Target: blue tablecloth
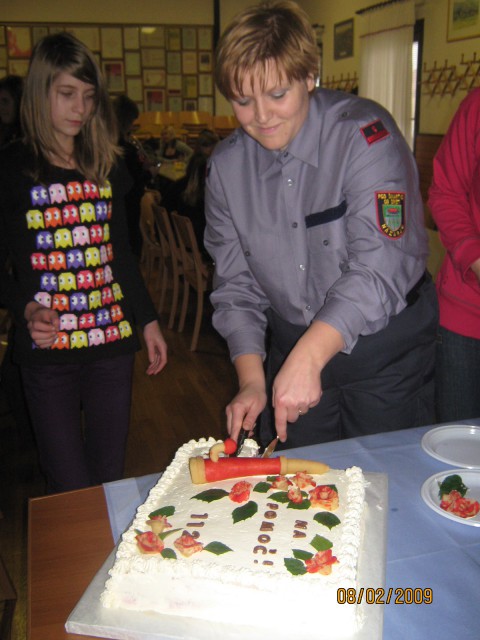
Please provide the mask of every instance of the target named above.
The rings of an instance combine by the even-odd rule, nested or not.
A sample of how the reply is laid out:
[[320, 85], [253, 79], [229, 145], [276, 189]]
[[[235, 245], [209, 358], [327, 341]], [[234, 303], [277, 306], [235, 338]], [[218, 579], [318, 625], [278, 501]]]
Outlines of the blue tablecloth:
[[[431, 588], [433, 592], [433, 604], [392, 604], [385, 605], [384, 620], [384, 640], [480, 640], [480, 528], [455, 522], [439, 515], [425, 504], [420, 493], [423, 483], [433, 474], [454, 468], [429, 456], [421, 447], [422, 436], [432, 427], [424, 427], [374, 435], [289, 450], [282, 452], [286, 456], [325, 461], [333, 468], [345, 468], [356, 465], [368, 472], [387, 473], [389, 485], [389, 505], [386, 577], [386, 589]], [[124, 480], [104, 485], [113, 536], [116, 542], [131, 521], [139, 504], [143, 502], [160, 473], [140, 478]], [[464, 424], [479, 424], [480, 420], [464, 422]]]

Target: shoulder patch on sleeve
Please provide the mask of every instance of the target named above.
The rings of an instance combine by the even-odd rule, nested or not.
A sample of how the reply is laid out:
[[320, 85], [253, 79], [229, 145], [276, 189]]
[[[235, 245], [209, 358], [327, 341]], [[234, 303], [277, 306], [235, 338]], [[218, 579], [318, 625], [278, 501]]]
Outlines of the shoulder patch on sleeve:
[[405, 193], [401, 192], [376, 192], [375, 195], [377, 210], [378, 227], [383, 234], [392, 239], [400, 238], [404, 235], [406, 226], [405, 211]]
[[388, 131], [381, 120], [377, 120], [361, 128], [361, 131], [367, 142], [369, 146], [370, 145], [390, 135]]

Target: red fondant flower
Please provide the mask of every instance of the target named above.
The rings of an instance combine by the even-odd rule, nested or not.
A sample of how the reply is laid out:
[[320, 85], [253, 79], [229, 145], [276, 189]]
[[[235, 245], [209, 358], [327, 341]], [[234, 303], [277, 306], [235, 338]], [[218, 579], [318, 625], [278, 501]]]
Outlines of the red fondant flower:
[[339, 505], [339, 500], [337, 491], [328, 485], [319, 485], [309, 492], [309, 494], [312, 506], [316, 507], [320, 507], [326, 510], [333, 511], [337, 509]]
[[229, 495], [229, 499], [237, 503], [241, 503], [246, 501], [249, 499], [252, 486], [249, 482], [245, 481], [238, 481], [232, 488]]
[[315, 487], [316, 483], [313, 479], [311, 475], [310, 475], [305, 472], [297, 472], [292, 479], [295, 484], [301, 489], [304, 489], [308, 487]]
[[288, 491], [288, 499], [293, 502], [298, 504], [302, 502], [303, 501], [303, 497], [301, 492], [299, 488], [295, 486], [291, 486]]
[[307, 559], [305, 562], [308, 573], [320, 573], [323, 575], [329, 575], [332, 570], [331, 564], [332, 565], [338, 562], [336, 557], [332, 555], [332, 549], [328, 549], [326, 550], [317, 552], [317, 554], [310, 559]]
[[458, 491], [453, 490], [448, 494], [442, 495], [442, 500], [440, 504], [441, 508], [462, 518], [468, 518], [473, 517], [478, 514], [480, 510], [480, 506], [479, 502], [462, 497]]
[[174, 545], [181, 554], [186, 557], [189, 557], [195, 553], [199, 552], [203, 550], [203, 544], [196, 541], [191, 534], [186, 531], [184, 531], [182, 535], [176, 541], [175, 539]]
[[288, 489], [292, 484], [290, 480], [285, 476], [283, 475], [278, 475], [274, 480], [271, 485], [272, 488], [278, 489], [283, 491], [287, 491]]
[[156, 554], [160, 553], [164, 548], [164, 542], [152, 531], [141, 533], [136, 536], [137, 545], [142, 553], [147, 554]]

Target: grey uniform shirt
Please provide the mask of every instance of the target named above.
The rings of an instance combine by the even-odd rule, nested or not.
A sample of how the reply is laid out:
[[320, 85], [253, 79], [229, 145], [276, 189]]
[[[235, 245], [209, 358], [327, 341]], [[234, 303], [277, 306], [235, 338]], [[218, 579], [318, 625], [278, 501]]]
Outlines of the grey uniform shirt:
[[311, 96], [308, 117], [296, 137], [284, 151], [268, 151], [240, 129], [218, 145], [211, 158], [207, 177], [205, 245], [215, 261], [214, 290], [210, 297], [215, 309], [213, 319], [214, 326], [227, 341], [232, 359], [247, 353], [265, 354], [266, 309], [270, 307], [284, 320], [307, 328], [315, 320], [322, 320], [337, 329], [344, 338], [346, 354], [352, 351], [360, 335], [376, 333], [387, 325], [390, 317], [399, 313], [406, 305], [405, 296], [424, 273], [428, 248], [416, 165], [411, 152], [389, 113], [374, 102], [339, 92], [319, 89]]

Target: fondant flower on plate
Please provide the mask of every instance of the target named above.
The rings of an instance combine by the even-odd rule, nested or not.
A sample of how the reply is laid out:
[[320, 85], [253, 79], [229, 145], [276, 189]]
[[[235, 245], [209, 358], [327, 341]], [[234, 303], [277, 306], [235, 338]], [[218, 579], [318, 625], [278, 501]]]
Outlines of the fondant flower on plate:
[[297, 485], [301, 489], [305, 489], [309, 487], [315, 487], [316, 483], [313, 479], [313, 477], [305, 472], [297, 472], [292, 478], [293, 483]]
[[306, 569], [308, 573], [319, 573], [323, 575], [329, 575], [332, 570], [332, 565], [338, 562], [336, 557], [332, 555], [332, 550], [330, 549], [317, 552], [312, 558], [305, 560]]
[[203, 544], [197, 541], [191, 534], [186, 531], [184, 531], [182, 535], [178, 539], [174, 541], [174, 545], [179, 552], [185, 557], [189, 557], [195, 553], [199, 552], [203, 550]]
[[480, 510], [480, 505], [478, 501], [473, 500], [462, 497], [461, 493], [457, 490], [453, 490], [448, 494], [442, 495], [442, 500], [439, 506], [446, 511], [463, 518], [471, 518], [478, 514]]
[[329, 511], [333, 511], [337, 509], [339, 505], [338, 493], [335, 487], [328, 485], [319, 485], [309, 492], [309, 494], [312, 506], [322, 508]]
[[246, 502], [249, 499], [252, 486], [249, 482], [245, 481], [239, 481], [233, 486], [230, 492], [229, 497], [233, 502], [240, 503]]
[[152, 531], [140, 533], [135, 536], [137, 541], [137, 545], [142, 554], [157, 554], [161, 553], [164, 548], [164, 544], [162, 540]]

